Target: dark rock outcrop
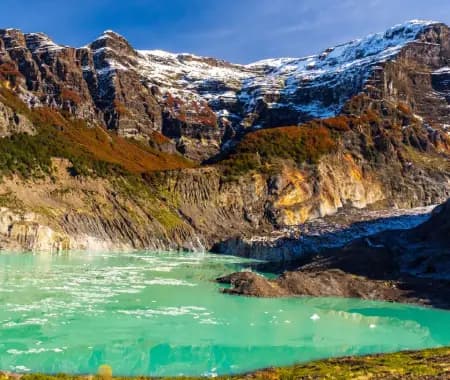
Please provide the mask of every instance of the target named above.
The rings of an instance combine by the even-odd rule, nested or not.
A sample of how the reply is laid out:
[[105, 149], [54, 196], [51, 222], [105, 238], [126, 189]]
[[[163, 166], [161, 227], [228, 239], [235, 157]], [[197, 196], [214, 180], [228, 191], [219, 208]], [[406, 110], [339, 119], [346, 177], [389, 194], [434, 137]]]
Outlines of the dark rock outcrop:
[[403, 231], [392, 231], [354, 242], [339, 250], [331, 250], [304, 258], [300, 262], [287, 264], [292, 268], [297, 265], [298, 269], [286, 271], [277, 280], [268, 280], [255, 273], [247, 272], [236, 273], [217, 280], [220, 282], [230, 284], [231, 288], [223, 289], [225, 293], [262, 297], [297, 296], [333, 296], [425, 304], [450, 309], [450, 249], [448, 244], [450, 211], [450, 201], [437, 208], [430, 220], [414, 229]]
[[[208, 159], [212, 165], [141, 176], [152, 196], [127, 204], [127, 200], [117, 201], [114, 178], [93, 189], [81, 204], [54, 196], [63, 185], [23, 181], [1, 184], [3, 193], [15, 193], [27, 211], [37, 208], [38, 223], [60, 233], [63, 241], [89, 239], [135, 248], [185, 248], [193, 245], [228, 253], [254, 256], [257, 249], [263, 258], [288, 260], [293, 241], [281, 240], [283, 251], [276, 246], [266, 248], [264, 239], [302, 226], [305, 222], [332, 215], [344, 207], [361, 209], [380, 202], [386, 207], [406, 208], [439, 203], [450, 196], [450, 141], [447, 135], [448, 74], [450, 40], [448, 27], [439, 23], [414, 21], [390, 29], [386, 32], [328, 49], [319, 55], [307, 58], [270, 60], [244, 66], [186, 54], [177, 55], [158, 51], [137, 51], [120, 35], [109, 30], [88, 46], [77, 49], [58, 45], [41, 33], [26, 34], [14, 29], [0, 30], [0, 136], [7, 136], [20, 132], [34, 134], [36, 126], [26, 117], [30, 109], [46, 107], [69, 118], [83, 119], [89, 127], [100, 126], [113, 134], [134, 138], [159, 150], [177, 150], [197, 161]], [[309, 124], [290, 127], [324, 131], [332, 147], [318, 155], [298, 138], [300, 149], [313, 151], [311, 155], [301, 154], [297, 161], [279, 147], [269, 162], [260, 145], [246, 154], [257, 162], [253, 168], [244, 160], [231, 162], [237, 148], [259, 132], [288, 123], [298, 124], [312, 119]], [[6, 227], [9, 238], [25, 235], [22, 224], [13, 235], [15, 218]], [[226, 174], [227, 166], [237, 166], [238, 175], [230, 180]], [[40, 200], [30, 201], [29, 186], [41, 194]], [[27, 110], [16, 109], [9, 103], [21, 99]], [[81, 179], [72, 177], [69, 185], [76, 189]], [[95, 207], [100, 197], [110, 209]], [[312, 136], [307, 145], [314, 145], [322, 136]], [[264, 237], [256, 243], [252, 238], [256, 235]], [[292, 137], [287, 132], [283, 142]]]
[[312, 119], [336, 116], [355, 95], [365, 91], [373, 100], [404, 101], [437, 132], [442, 131], [450, 122], [447, 111], [449, 88], [450, 41], [448, 27], [439, 23], [414, 21], [389, 29], [386, 33], [374, 35], [329, 49], [316, 56], [305, 58], [268, 60], [244, 66], [213, 59], [184, 54], [178, 55], [157, 51], [136, 51], [122, 36], [108, 30], [91, 44], [77, 49], [56, 44], [47, 36], [41, 33], [26, 34], [14, 29], [0, 30], [0, 65], [12, 65], [18, 74], [10, 77], [17, 92], [32, 106], [44, 105], [56, 107], [75, 116], [104, 126], [124, 136], [150, 139], [153, 131], [163, 133], [175, 141], [180, 151], [189, 157], [199, 160], [210, 158], [244, 134], [255, 129], [300, 124]]

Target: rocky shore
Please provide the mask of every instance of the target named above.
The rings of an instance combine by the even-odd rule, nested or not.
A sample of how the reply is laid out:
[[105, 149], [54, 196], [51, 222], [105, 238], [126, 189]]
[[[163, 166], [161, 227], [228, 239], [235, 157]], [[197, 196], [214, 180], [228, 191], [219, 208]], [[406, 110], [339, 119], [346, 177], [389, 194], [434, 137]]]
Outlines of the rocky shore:
[[283, 272], [276, 280], [269, 280], [256, 273], [250, 272], [235, 273], [218, 279], [220, 283], [230, 284], [231, 288], [224, 289], [223, 292], [231, 294], [262, 297], [303, 296], [323, 296], [354, 297], [373, 300], [380, 300], [421, 304], [442, 308], [450, 308], [450, 250], [449, 246], [450, 226], [450, 201], [435, 210], [429, 220], [415, 228], [401, 231], [389, 231], [357, 240], [340, 249], [328, 249], [319, 254], [311, 254], [299, 260], [281, 264], [266, 264], [263, 270]]

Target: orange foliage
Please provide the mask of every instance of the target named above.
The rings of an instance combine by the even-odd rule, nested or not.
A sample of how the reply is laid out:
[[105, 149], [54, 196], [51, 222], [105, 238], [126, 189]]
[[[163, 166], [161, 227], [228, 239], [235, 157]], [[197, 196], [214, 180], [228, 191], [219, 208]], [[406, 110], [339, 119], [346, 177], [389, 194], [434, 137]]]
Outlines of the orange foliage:
[[212, 127], [216, 127], [217, 125], [217, 118], [214, 112], [210, 111], [212, 112], [200, 114], [194, 119], [196, 124], [208, 126]]
[[379, 124], [383, 121], [382, 120], [379, 114], [375, 111], [371, 109], [367, 109], [366, 112], [361, 115], [361, 121], [365, 123], [374, 124]]
[[136, 142], [108, 132], [104, 129], [100, 127], [86, 127], [83, 122], [77, 122], [64, 127], [62, 133], [72, 141], [81, 146], [91, 154], [95, 159], [119, 165], [128, 171], [137, 174], [152, 171], [158, 171], [192, 167], [193, 164], [180, 155], [166, 153], [157, 151]]
[[181, 99], [174, 97], [169, 93], [166, 97], [165, 101], [166, 107], [171, 111], [172, 116], [183, 123], [213, 127], [217, 126], [217, 117], [206, 102], [202, 104], [195, 101], [189, 102], [183, 102]]
[[[118, 165], [130, 172], [136, 174], [151, 171], [160, 171], [191, 167], [195, 165], [180, 155], [161, 152], [136, 141], [121, 137], [116, 134], [107, 132], [104, 128], [97, 126], [89, 126], [85, 121], [72, 119], [64, 116], [56, 109], [45, 107], [30, 109], [11, 91], [0, 87], [0, 100], [5, 103], [19, 113], [27, 116], [40, 131], [47, 131], [51, 137], [47, 140], [48, 144], [52, 144], [52, 138], [58, 139], [62, 146], [67, 150], [67, 157], [88, 156], [94, 161], [100, 161]], [[155, 131], [152, 137], [158, 143], [168, 142], [166, 138]], [[66, 157], [63, 153], [62, 159]]]
[[410, 106], [405, 103], [400, 102], [399, 104], [398, 102], [397, 108], [399, 111], [405, 114], [411, 114], [412, 112]]
[[194, 120], [195, 124], [210, 126], [217, 126], [217, 117], [215, 113], [211, 109], [207, 103], [201, 105], [196, 102], [191, 102], [193, 103], [189, 106], [193, 109], [190, 113], [191, 118]]
[[7, 62], [0, 64], [0, 78], [4, 80], [11, 80], [18, 76], [21, 76], [21, 74], [13, 63]]
[[350, 125], [352, 121], [347, 117], [345, 116], [336, 116], [338, 117], [330, 118], [323, 120], [324, 125], [329, 128], [338, 131], [345, 132], [350, 130]]
[[44, 125], [50, 125], [60, 127], [64, 126], [68, 124], [67, 120], [56, 110], [48, 107], [39, 107], [32, 110], [31, 119], [37, 126]]
[[79, 94], [76, 92], [72, 90], [67, 88], [63, 88], [60, 95], [63, 101], [69, 101], [75, 104], [80, 104], [82, 100]]
[[[119, 165], [133, 173], [137, 173], [190, 167], [194, 164], [180, 155], [161, 152], [131, 140], [113, 134], [100, 127], [88, 127], [85, 122], [63, 117], [56, 109], [46, 108], [38, 108], [31, 111], [9, 91], [4, 93], [9, 96], [11, 105], [21, 113], [25, 113], [38, 126], [56, 126], [55, 133], [62, 136], [73, 145], [73, 156], [81, 147], [84, 152], [88, 152], [93, 159]], [[322, 155], [333, 151], [336, 147], [336, 142], [333, 138], [330, 129], [345, 129], [349, 127], [344, 117], [338, 117], [323, 122], [324, 126], [319, 122], [312, 122], [303, 126], [292, 126], [256, 131], [245, 136], [236, 149], [235, 155], [259, 154], [264, 158], [278, 157], [285, 158], [291, 158], [297, 162], [314, 162]], [[155, 131], [150, 139], [159, 145], [169, 141], [162, 135]], [[115, 106], [119, 108], [123, 105], [116, 101]], [[17, 104], [11, 101], [17, 99]]]
[[178, 110], [182, 108], [184, 104], [184, 103], [180, 98], [176, 97], [175, 98], [172, 94], [168, 93], [165, 99], [165, 103], [168, 108], [172, 110]]
[[258, 153], [263, 157], [272, 157], [291, 158], [298, 162], [305, 162], [303, 161], [313, 162], [319, 159], [323, 155], [334, 151], [336, 147], [336, 142], [332, 137], [329, 129], [321, 126], [312, 126], [307, 124], [303, 126], [292, 126], [261, 130], [247, 134], [238, 146], [237, 153]]
[[167, 137], [160, 133], [155, 131], [154, 131], [151, 133], [150, 140], [158, 145], [160, 145], [170, 143], [171, 140]]

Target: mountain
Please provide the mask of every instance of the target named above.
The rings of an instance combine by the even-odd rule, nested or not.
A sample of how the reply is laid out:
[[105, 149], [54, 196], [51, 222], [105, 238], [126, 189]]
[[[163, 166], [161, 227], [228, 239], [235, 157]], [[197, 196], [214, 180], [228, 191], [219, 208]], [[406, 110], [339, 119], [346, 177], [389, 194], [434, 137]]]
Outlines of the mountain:
[[440, 203], [450, 196], [449, 134], [450, 70], [450, 28], [441, 23], [415, 20], [364, 38], [330, 48], [317, 55], [303, 58], [279, 58], [243, 65], [187, 54], [135, 50], [125, 38], [110, 30], [81, 49], [59, 45], [42, 33], [24, 33], [15, 29], [0, 29], [0, 137], [0, 169], [3, 179], [0, 188], [0, 245], [10, 248], [51, 249], [99, 247], [217, 249], [227, 252], [240, 247], [236, 240], [297, 229], [306, 221], [331, 215], [344, 207], [413, 207]]
[[[244, 66], [188, 54], [173, 54], [160, 51], [140, 51], [133, 49], [123, 37], [112, 31], [107, 31], [96, 40], [83, 48], [76, 49], [58, 45], [42, 33], [24, 34], [17, 30], [6, 29], [0, 32], [2, 62], [18, 71], [17, 84], [21, 89], [21, 97], [31, 105], [56, 106], [78, 117], [98, 122], [124, 136], [149, 137], [152, 131], [160, 132], [176, 141], [180, 150], [193, 158], [208, 158], [237, 134], [245, 130], [298, 124], [312, 119], [337, 116], [350, 98], [371, 86], [382, 92], [382, 96], [411, 103], [419, 114], [426, 113], [428, 106], [421, 97], [428, 94], [445, 98], [446, 94], [448, 47], [439, 42], [445, 39], [449, 29], [442, 24], [423, 21], [413, 21], [392, 28], [382, 34], [376, 34], [328, 49], [318, 55], [302, 58], [287, 58], [268, 60]], [[401, 60], [413, 58], [433, 72], [432, 82], [426, 85], [426, 93], [403, 94], [393, 81], [403, 81], [395, 72], [400, 69], [401, 61], [390, 68], [392, 77], [383, 76], [384, 68], [400, 53]], [[445, 116], [446, 100], [434, 99], [436, 110], [433, 116], [443, 123], [449, 122]]]

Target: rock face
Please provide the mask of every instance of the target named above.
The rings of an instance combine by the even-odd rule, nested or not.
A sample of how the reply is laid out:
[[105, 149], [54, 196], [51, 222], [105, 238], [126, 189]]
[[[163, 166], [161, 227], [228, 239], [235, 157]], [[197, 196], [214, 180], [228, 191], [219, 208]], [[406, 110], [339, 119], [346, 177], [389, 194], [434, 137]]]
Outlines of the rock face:
[[425, 223], [421, 225], [412, 232], [411, 235], [416, 241], [423, 241], [434, 242], [437, 244], [444, 243], [448, 243], [450, 240], [450, 201], [448, 201], [442, 205], [434, 210], [433, 214], [430, 220]]
[[298, 59], [286, 58], [263, 61], [248, 65], [237, 65], [214, 59], [185, 54], [177, 55], [160, 51], [137, 51], [121, 36], [109, 30], [86, 47], [76, 49], [58, 45], [41, 33], [24, 34], [18, 30], [8, 29], [0, 31], [0, 65], [11, 65], [18, 75], [9, 75], [20, 94], [31, 106], [44, 105], [55, 106], [80, 118], [101, 124], [123, 135], [149, 139], [154, 131], [161, 132], [175, 141], [180, 151], [192, 158], [200, 160], [210, 158], [237, 137], [250, 130], [302, 123], [311, 119], [336, 116], [342, 111], [347, 101], [363, 90], [375, 98], [406, 102], [433, 128], [441, 129], [450, 124], [446, 110], [448, 104], [449, 30], [444, 24], [421, 21], [413, 21], [392, 28], [385, 32], [327, 49], [319, 55]]
[[448, 246], [450, 209], [450, 200], [443, 205], [438, 207], [428, 221], [413, 229], [398, 231], [390, 231], [375, 235], [369, 238], [354, 241], [340, 250], [329, 250], [317, 255], [312, 255], [288, 266], [298, 268], [284, 272], [278, 279], [270, 281], [257, 274], [247, 272], [237, 273], [218, 279], [218, 282], [230, 284], [231, 288], [223, 289], [225, 293], [264, 297], [275, 297], [292, 295], [309, 296], [330, 296], [349, 297], [428, 304], [449, 309], [450, 289], [450, 250]]
[[25, 117], [19, 114], [15, 113], [12, 109], [1, 103], [0, 104], [0, 138], [8, 136], [19, 133], [26, 133], [33, 134], [35, 129], [32, 123]]
[[[5, 209], [2, 225], [2, 247], [91, 249], [95, 248], [214, 249], [221, 252], [275, 259], [277, 248], [269, 245], [273, 235], [300, 230], [306, 222], [332, 215], [344, 208], [362, 209], [375, 204], [386, 207], [405, 208], [436, 204], [450, 196], [450, 141], [448, 137], [450, 89], [450, 35], [447, 25], [432, 22], [412, 21], [374, 35], [329, 49], [318, 55], [305, 58], [283, 58], [242, 65], [185, 54], [135, 50], [122, 36], [109, 30], [86, 47], [76, 48], [58, 45], [42, 33], [25, 34], [15, 29], [0, 30], [0, 136], [5, 137], [0, 168], [15, 163], [17, 150], [7, 151], [8, 136], [20, 133], [35, 135], [41, 133], [31, 111], [40, 110], [66, 120], [82, 120], [90, 130], [100, 131], [93, 140], [101, 140], [111, 147], [118, 135], [137, 142], [143, 146], [155, 148], [150, 157], [168, 162], [172, 158], [157, 156], [161, 152], [179, 153], [204, 165], [189, 169], [192, 165], [176, 165], [177, 160], [161, 167], [178, 170], [141, 174], [153, 165], [133, 165], [142, 153], [126, 151], [127, 165], [120, 170], [139, 167], [139, 186], [133, 186], [123, 174], [98, 178], [91, 175], [77, 175], [70, 166], [76, 161], [72, 153], [51, 158], [70, 161], [57, 164], [41, 178], [28, 179], [12, 174], [0, 184], [0, 200]], [[120, 165], [124, 158], [111, 157], [113, 150], [75, 139], [63, 122], [50, 125], [70, 136], [83, 152], [95, 153], [102, 163]], [[281, 148], [272, 146], [264, 131], [279, 131], [283, 143], [292, 141], [292, 129], [310, 132], [296, 136], [297, 161]], [[258, 136], [270, 147], [257, 146], [251, 151], [242, 148]], [[277, 257], [288, 260], [292, 246], [282, 237], [284, 250]], [[230, 167], [239, 172], [231, 181], [225, 173]], [[319, 155], [315, 150], [323, 141], [328, 143]], [[256, 235], [264, 237], [257, 243], [251, 238]], [[20, 159], [31, 161], [27, 152]]]
[[[400, 263], [402, 270], [417, 275], [432, 278], [437, 278], [450, 280], [450, 250], [449, 246], [450, 228], [450, 201], [448, 201], [435, 210], [430, 220], [411, 231], [396, 236], [394, 240], [394, 250], [402, 253]], [[388, 237], [383, 239], [386, 241]]]

